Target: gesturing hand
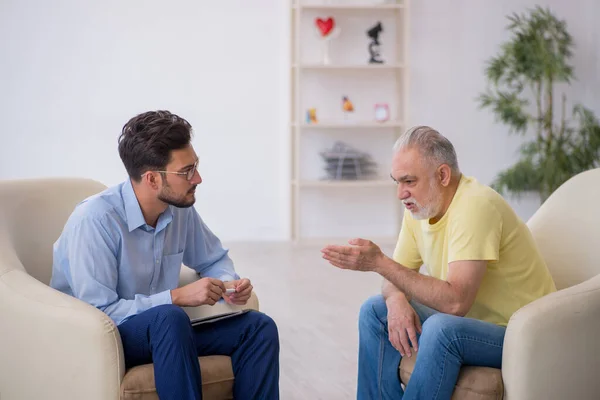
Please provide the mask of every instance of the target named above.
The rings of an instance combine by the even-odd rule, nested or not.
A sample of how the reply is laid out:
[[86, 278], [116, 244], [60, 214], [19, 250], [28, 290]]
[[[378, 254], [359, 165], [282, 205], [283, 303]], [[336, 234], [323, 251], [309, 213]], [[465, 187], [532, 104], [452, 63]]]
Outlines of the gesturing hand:
[[226, 288], [234, 288], [236, 291], [230, 295], [222, 294], [225, 301], [231, 304], [240, 305], [245, 305], [250, 297], [252, 292], [253, 288], [249, 279], [243, 277], [243, 279], [225, 282]]
[[171, 291], [172, 303], [181, 306], [188, 306], [213, 305], [221, 298], [223, 293], [225, 290], [225, 286], [222, 281], [212, 278], [203, 278], [189, 284]]
[[379, 247], [374, 243], [368, 240], [358, 238], [349, 241], [350, 246], [341, 246], [333, 245], [327, 246], [321, 250], [324, 259], [328, 260], [333, 265], [342, 269], [348, 269], [358, 271], [372, 271], [376, 269], [385, 256]]

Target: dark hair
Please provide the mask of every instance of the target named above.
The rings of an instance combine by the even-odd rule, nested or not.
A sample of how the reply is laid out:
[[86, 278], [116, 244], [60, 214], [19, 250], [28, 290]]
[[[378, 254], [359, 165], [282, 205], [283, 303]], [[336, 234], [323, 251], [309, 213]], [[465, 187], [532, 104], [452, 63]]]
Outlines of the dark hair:
[[191, 143], [192, 126], [184, 119], [168, 111], [159, 110], [142, 113], [129, 120], [123, 127], [118, 143], [119, 154], [130, 178], [137, 182], [141, 181], [141, 175], [149, 169], [164, 170], [171, 157], [171, 151], [184, 148]]

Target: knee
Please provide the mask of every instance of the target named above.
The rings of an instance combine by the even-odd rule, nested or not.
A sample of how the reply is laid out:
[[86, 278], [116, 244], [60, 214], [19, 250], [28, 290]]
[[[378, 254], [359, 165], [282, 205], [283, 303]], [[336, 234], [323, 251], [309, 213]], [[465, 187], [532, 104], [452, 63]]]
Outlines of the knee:
[[387, 308], [385, 301], [382, 295], [375, 295], [366, 300], [362, 305], [359, 312], [359, 327], [365, 327], [370, 325], [374, 322], [378, 322], [379, 318], [379, 315], [382, 315], [382, 310], [386, 310]]
[[167, 327], [170, 329], [190, 329], [191, 326], [189, 317], [181, 307], [170, 304], [162, 305], [152, 308], [155, 314], [154, 318], [155, 326], [162, 327]]
[[442, 313], [437, 313], [426, 319], [422, 326], [421, 341], [429, 341], [433, 340], [438, 341], [444, 338], [450, 338], [456, 329], [461, 317], [451, 315]]
[[257, 327], [261, 337], [263, 341], [275, 346], [279, 346], [279, 339], [278, 328], [274, 320], [269, 316], [263, 313], [253, 311], [249, 313], [251, 314], [255, 320], [255, 323]]

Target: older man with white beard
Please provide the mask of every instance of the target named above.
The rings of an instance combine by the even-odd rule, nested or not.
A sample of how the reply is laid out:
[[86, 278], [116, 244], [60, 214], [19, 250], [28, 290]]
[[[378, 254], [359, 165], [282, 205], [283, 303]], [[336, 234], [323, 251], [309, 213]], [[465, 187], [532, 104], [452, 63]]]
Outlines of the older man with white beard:
[[[391, 176], [398, 186], [397, 195], [406, 208], [396, 247], [391, 258], [382, 253], [377, 245], [368, 240], [357, 238], [349, 241], [350, 246], [327, 246], [322, 251], [323, 257], [336, 267], [359, 271], [374, 271], [384, 278], [382, 293], [367, 300], [361, 308], [359, 318], [359, 359], [357, 399], [450, 399], [462, 364], [500, 368], [504, 335], [507, 323], [513, 313], [530, 302], [556, 290], [555, 285], [527, 227], [500, 195], [475, 179], [461, 174], [453, 144], [437, 131], [427, 126], [419, 126], [411, 129], [399, 138], [394, 147]], [[401, 357], [418, 357], [408, 386], [403, 390], [397, 373]], [[426, 266], [428, 275], [418, 273], [422, 265]]]

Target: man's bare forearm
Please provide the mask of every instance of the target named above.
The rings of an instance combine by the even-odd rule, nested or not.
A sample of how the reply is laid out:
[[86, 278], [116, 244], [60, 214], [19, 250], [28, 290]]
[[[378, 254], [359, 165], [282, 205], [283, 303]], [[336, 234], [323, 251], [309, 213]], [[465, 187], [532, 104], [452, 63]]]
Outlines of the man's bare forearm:
[[386, 302], [388, 298], [396, 296], [402, 297], [406, 299], [408, 301], [410, 301], [410, 297], [408, 296], [399, 289], [393, 284], [391, 282], [384, 278], [383, 280], [382, 289], [382, 294]]
[[422, 304], [444, 313], [456, 315], [462, 315], [460, 303], [460, 298], [449, 283], [432, 277], [421, 274], [417, 271], [404, 267], [386, 256], [379, 264], [375, 272], [379, 273], [389, 284], [384, 286], [383, 290], [387, 290], [388, 295], [395, 293], [390, 286], [403, 293], [408, 299], [412, 298]]

